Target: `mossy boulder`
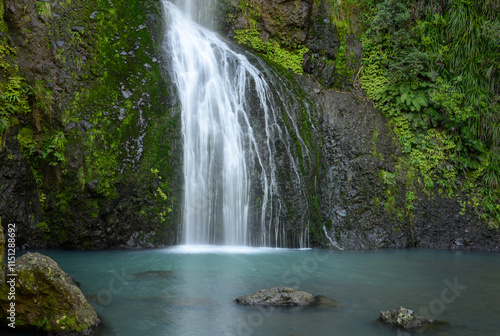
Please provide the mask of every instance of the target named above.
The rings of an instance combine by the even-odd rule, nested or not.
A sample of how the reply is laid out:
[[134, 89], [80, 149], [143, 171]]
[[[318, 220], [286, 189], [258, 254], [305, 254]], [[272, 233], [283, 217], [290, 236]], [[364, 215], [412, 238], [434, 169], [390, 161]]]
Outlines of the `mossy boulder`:
[[381, 311], [380, 314], [379, 321], [389, 325], [411, 331], [421, 332], [425, 331], [429, 328], [433, 328], [445, 326], [447, 324], [444, 322], [428, 319], [422, 316], [417, 315], [414, 311], [401, 306], [396, 309], [391, 311]]
[[287, 287], [275, 287], [273, 288], [260, 290], [253, 294], [241, 296], [235, 299], [235, 303], [246, 305], [260, 305], [283, 306], [303, 306], [308, 305], [314, 302], [316, 298], [312, 294]]
[[[56, 262], [50, 258], [37, 253], [28, 253], [16, 259], [16, 269], [17, 273], [15, 298], [16, 318], [15, 327], [42, 329], [47, 332], [77, 335], [89, 335], [93, 329], [101, 322], [95, 311], [87, 301], [79, 288], [67, 281], [66, 273], [60, 269]], [[7, 299], [8, 286], [4, 283], [0, 291], [0, 319], [7, 322], [6, 311], [11, 304]]]

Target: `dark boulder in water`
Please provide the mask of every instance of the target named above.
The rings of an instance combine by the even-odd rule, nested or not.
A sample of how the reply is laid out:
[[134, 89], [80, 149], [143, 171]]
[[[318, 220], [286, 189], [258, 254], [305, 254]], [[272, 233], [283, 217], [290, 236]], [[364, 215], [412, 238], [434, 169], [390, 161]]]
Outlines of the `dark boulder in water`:
[[314, 295], [306, 292], [300, 291], [287, 287], [275, 287], [273, 288], [260, 290], [253, 294], [241, 296], [235, 299], [237, 303], [245, 305], [261, 305], [284, 306], [303, 306], [308, 305], [315, 301]]
[[379, 321], [389, 325], [411, 331], [420, 333], [432, 328], [442, 327], [448, 324], [445, 322], [428, 319], [422, 316], [417, 315], [414, 311], [401, 306], [396, 309], [391, 311], [380, 311]]

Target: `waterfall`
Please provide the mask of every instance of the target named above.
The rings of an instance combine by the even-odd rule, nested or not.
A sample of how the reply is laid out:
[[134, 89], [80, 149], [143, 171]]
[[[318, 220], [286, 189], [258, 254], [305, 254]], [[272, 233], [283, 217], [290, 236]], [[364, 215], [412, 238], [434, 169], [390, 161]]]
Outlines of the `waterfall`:
[[[243, 55], [234, 51], [215, 33], [193, 22], [190, 15], [183, 12], [170, 2], [163, 1], [167, 25], [163, 47], [170, 59], [172, 76], [181, 103], [182, 131], [184, 146], [183, 162], [184, 184], [183, 223], [183, 244], [196, 244], [280, 246], [286, 245], [284, 227], [280, 226], [279, 212], [280, 204], [274, 160], [276, 139], [286, 135], [287, 131], [280, 128], [277, 114], [273, 105], [272, 90], [259, 70]], [[254, 119], [261, 120], [258, 133], [252, 125]], [[298, 179], [301, 180], [293, 158], [292, 163]], [[184, 8], [191, 8], [191, 3], [187, 0]], [[273, 207], [277, 207], [279, 211], [273, 212]], [[288, 144], [287, 151], [292, 156]]]

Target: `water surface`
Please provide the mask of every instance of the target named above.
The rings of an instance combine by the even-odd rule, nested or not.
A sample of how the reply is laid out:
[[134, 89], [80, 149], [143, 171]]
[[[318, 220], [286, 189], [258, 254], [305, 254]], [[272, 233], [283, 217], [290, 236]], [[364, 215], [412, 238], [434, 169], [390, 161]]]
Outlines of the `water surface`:
[[[473, 253], [416, 249], [368, 251], [333, 251], [199, 246], [195, 248], [181, 246], [166, 249], [131, 251], [80, 252], [47, 250], [39, 251], [54, 259], [63, 270], [73, 275], [98, 312], [103, 322], [96, 335], [100, 336], [235, 335], [407, 335], [407, 333], [381, 326], [374, 322], [378, 317], [380, 310], [389, 310], [401, 305], [451, 324], [448, 329], [431, 332], [425, 335], [500, 335], [500, 324], [498, 320], [500, 296], [500, 255], [496, 253]], [[338, 300], [343, 306], [336, 308], [307, 307], [300, 309], [267, 309], [237, 305], [233, 301], [236, 297], [274, 286], [288, 286]]]

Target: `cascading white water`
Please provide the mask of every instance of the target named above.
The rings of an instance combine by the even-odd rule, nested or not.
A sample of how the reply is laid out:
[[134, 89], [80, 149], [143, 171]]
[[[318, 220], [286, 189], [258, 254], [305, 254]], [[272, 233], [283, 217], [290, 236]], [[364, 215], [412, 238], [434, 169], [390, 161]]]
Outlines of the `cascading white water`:
[[[172, 75], [182, 105], [182, 129], [184, 144], [183, 168], [184, 178], [183, 240], [184, 244], [209, 244], [278, 246], [278, 237], [285, 228], [279, 226], [279, 214], [273, 214], [273, 197], [277, 196], [276, 168], [273, 163], [275, 134], [279, 137], [283, 134], [271, 103], [271, 90], [260, 72], [243, 55], [236, 53], [214, 33], [193, 22], [190, 14], [185, 14], [169, 1], [163, 1], [167, 26], [164, 47], [166, 53], [171, 57]], [[257, 140], [250, 122], [250, 114], [259, 115], [263, 129], [259, 130], [263, 135]], [[249, 87], [258, 101], [251, 110], [247, 95]], [[183, 4], [185, 8], [192, 8], [189, 0]], [[298, 178], [297, 169], [293, 163], [293, 168]]]
[[168, 38], [166, 40], [172, 59], [174, 81], [177, 86], [182, 106], [182, 128], [184, 140], [184, 172], [185, 186], [183, 219], [184, 223], [184, 242], [188, 244], [206, 244], [247, 245], [250, 188], [249, 165], [246, 158], [253, 155], [256, 147], [253, 133], [244, 109], [245, 89], [248, 74], [258, 77], [256, 71], [245, 58], [232, 52], [216, 35], [191, 21], [188, 16], [180, 11], [170, 3], [164, 2], [169, 20]]

